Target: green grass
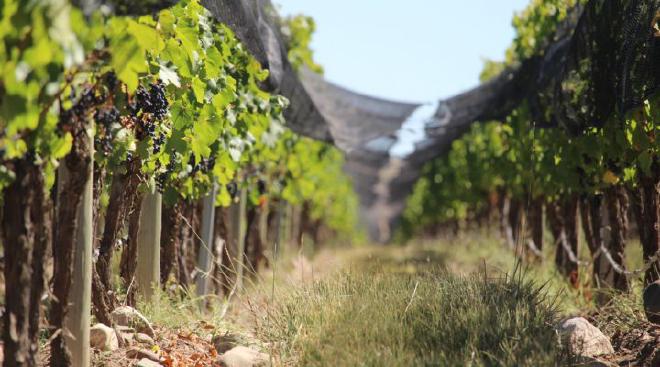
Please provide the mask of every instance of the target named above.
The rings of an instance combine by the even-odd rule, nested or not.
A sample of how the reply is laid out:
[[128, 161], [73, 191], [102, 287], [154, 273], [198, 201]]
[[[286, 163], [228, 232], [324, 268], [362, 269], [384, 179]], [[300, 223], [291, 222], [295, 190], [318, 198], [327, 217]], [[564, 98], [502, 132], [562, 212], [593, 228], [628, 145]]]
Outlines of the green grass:
[[[598, 313], [594, 323], [608, 335], [638, 328], [644, 323], [637, 283], [631, 295], [614, 295], [610, 304], [596, 308], [591, 298], [589, 268], [581, 268], [581, 286], [575, 289], [556, 271], [552, 260], [554, 247], [550, 241], [546, 242], [545, 261], [521, 265], [512, 251], [504, 246], [496, 235], [473, 232], [456, 237], [430, 240], [417, 240], [407, 246], [328, 248], [316, 252], [313, 259], [301, 260], [300, 255], [307, 252], [286, 248], [273, 263], [275, 267], [245, 281], [246, 288], [235, 295], [224, 318], [225, 301], [217, 299], [210, 302], [214, 309], [201, 312], [198, 298], [181, 290], [157, 293], [152, 304], [140, 303], [139, 308], [156, 324], [175, 329], [184, 328], [204, 335], [209, 331], [198, 321], [203, 320], [221, 330], [234, 330], [259, 344], [261, 349], [272, 354], [274, 366], [545, 366], [570, 365], [569, 359], [559, 347], [554, 327], [562, 317]], [[629, 267], [634, 268], [639, 264], [638, 244], [633, 241], [628, 248]]]
[[[571, 365], [559, 347], [553, 327], [563, 317], [599, 314], [594, 323], [608, 335], [637, 328], [644, 322], [638, 281], [634, 282], [631, 294], [615, 294], [608, 305], [594, 306], [589, 267], [580, 267], [580, 287], [573, 288], [554, 266], [554, 243], [547, 237], [544, 250], [544, 260], [521, 264], [512, 250], [504, 246], [497, 234], [473, 231], [457, 237], [415, 241], [406, 246], [366, 247], [337, 251], [340, 267], [317, 278], [301, 275], [295, 285], [276, 281], [275, 299], [270, 299], [271, 289], [256, 289], [256, 293], [268, 294], [268, 300], [252, 311], [258, 337], [268, 344], [279, 365], [326, 366], [538, 366]], [[629, 240], [627, 263], [630, 269], [640, 266], [639, 243]], [[588, 261], [588, 249], [583, 245], [580, 250], [582, 261]], [[324, 262], [317, 259], [312, 266], [323, 267]]]
[[[463, 233], [459, 236], [429, 240], [417, 240], [402, 248], [391, 248], [374, 253], [376, 258], [394, 258], [402, 261], [415, 253], [424, 252], [433, 254], [431, 258], [439, 256], [451, 272], [464, 274], [483, 270], [484, 266], [488, 272], [510, 273], [519, 261], [513, 251], [505, 246], [497, 233], [475, 231]], [[591, 266], [579, 266], [579, 287], [575, 288], [569, 285], [565, 277], [557, 271], [554, 261], [556, 246], [547, 230], [543, 252], [543, 261], [534, 260], [523, 264], [527, 277], [545, 285], [549, 293], [558, 298], [561, 312], [566, 315], [580, 314], [603, 308], [595, 305], [591, 274]], [[632, 309], [637, 313], [641, 306], [640, 300], [643, 289], [641, 278], [631, 279], [632, 293], [627, 295], [612, 294], [614, 307], [625, 307], [625, 313], [629, 314]], [[640, 242], [635, 239], [628, 239], [626, 250], [626, 264], [629, 270], [641, 268], [643, 263]], [[578, 255], [583, 263], [590, 263], [590, 253], [583, 238], [580, 237]]]
[[557, 320], [557, 314], [552, 302], [541, 288], [519, 276], [487, 278], [483, 274], [457, 275], [446, 272], [442, 267], [423, 259], [416, 259], [421, 260], [416, 272], [408, 272], [390, 264], [377, 261], [369, 265], [342, 271], [310, 285], [286, 290], [276, 295], [276, 302], [267, 307], [268, 317], [257, 327], [258, 335], [263, 341], [270, 343], [282, 365], [319, 366], [551, 366], [559, 364], [563, 358], [552, 326]]

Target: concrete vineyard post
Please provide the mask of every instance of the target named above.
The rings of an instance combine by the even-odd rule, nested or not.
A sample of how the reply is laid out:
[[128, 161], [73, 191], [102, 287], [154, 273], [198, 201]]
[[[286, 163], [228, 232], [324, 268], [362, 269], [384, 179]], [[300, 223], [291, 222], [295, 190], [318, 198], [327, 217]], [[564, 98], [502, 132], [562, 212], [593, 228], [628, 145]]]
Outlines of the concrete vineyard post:
[[201, 241], [199, 250], [197, 266], [200, 271], [196, 283], [196, 291], [198, 296], [204, 296], [208, 294], [208, 287], [213, 255], [212, 247], [214, 243], [215, 204], [215, 199], [218, 185], [214, 184], [210, 192], [203, 200], [203, 206], [201, 235]]
[[[70, 334], [66, 333], [66, 343], [71, 355], [72, 366], [90, 367], [90, 327], [92, 267], [93, 251], [93, 164], [89, 164], [86, 174], [87, 178], [85, 185], [81, 203], [77, 210], [78, 224], [74, 251], [71, 287], [69, 293], [70, 308], [65, 323]], [[90, 140], [89, 145], [93, 147], [93, 140], [92, 135], [93, 127], [89, 126], [86, 137]], [[60, 172], [66, 171], [63, 164]]]
[[147, 302], [151, 302], [154, 291], [160, 284], [160, 247], [161, 225], [162, 195], [157, 192], [151, 192], [144, 195], [142, 203], [142, 209], [140, 217], [140, 223], [138, 231], [138, 259], [136, 273], [137, 284], [140, 296]]

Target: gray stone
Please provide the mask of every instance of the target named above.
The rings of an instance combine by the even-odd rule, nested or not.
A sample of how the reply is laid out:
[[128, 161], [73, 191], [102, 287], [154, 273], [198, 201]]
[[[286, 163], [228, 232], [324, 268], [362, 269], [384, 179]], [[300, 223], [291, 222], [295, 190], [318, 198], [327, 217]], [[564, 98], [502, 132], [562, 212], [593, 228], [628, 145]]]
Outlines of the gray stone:
[[154, 339], [149, 336], [149, 335], [142, 333], [136, 333], [134, 336], [135, 341], [139, 342], [140, 343], [151, 345], [154, 345], [155, 343]]
[[117, 331], [118, 331], [123, 334], [132, 334], [136, 332], [134, 328], [126, 326], [118, 325], [115, 326], [115, 327]]
[[125, 326], [135, 328], [139, 332], [145, 333], [152, 337], [155, 337], [155, 332], [151, 324], [145, 316], [135, 309], [129, 306], [120, 306], [111, 313], [111, 318], [114, 323], [120, 326]]
[[156, 362], [160, 362], [160, 356], [157, 354], [149, 350], [140, 348], [133, 347], [126, 352], [126, 356], [129, 358], [134, 359], [149, 359]]
[[135, 367], [163, 367], [163, 365], [159, 363], [146, 358], [143, 358], [135, 364]]
[[114, 329], [101, 323], [99, 323], [91, 327], [90, 332], [90, 346], [98, 350], [105, 351], [113, 351], [119, 349], [119, 344], [118, 339]]
[[558, 330], [563, 344], [571, 355], [583, 357], [593, 357], [615, 353], [609, 339], [597, 328], [591, 324], [585, 319], [581, 317], [576, 317], [567, 320], [562, 323]]
[[220, 355], [232, 349], [238, 345], [240, 340], [238, 336], [234, 334], [228, 332], [223, 334], [217, 335], [213, 337], [212, 342], [216, 350]]
[[269, 366], [269, 355], [244, 346], [237, 346], [226, 352], [218, 358], [218, 362], [224, 367], [264, 367]]

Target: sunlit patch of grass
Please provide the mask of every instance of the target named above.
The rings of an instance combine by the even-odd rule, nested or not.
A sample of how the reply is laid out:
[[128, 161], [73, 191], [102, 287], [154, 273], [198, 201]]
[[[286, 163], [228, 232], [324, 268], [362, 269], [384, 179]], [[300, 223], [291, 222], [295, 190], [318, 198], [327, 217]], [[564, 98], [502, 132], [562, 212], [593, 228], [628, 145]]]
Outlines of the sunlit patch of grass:
[[291, 363], [307, 366], [405, 366], [431, 365], [452, 366], [541, 366], [558, 364], [563, 358], [552, 325], [558, 320], [554, 303], [546, 295], [545, 290], [519, 276], [510, 277], [500, 276], [489, 278], [479, 273], [472, 275], [454, 275], [429, 262], [414, 272], [392, 270], [391, 265], [375, 261], [370, 265], [350, 269], [303, 287], [282, 290], [276, 297], [276, 301], [265, 310], [268, 314], [257, 327], [259, 337], [269, 343], [283, 364]]
[[[592, 266], [579, 266], [579, 286], [574, 288], [558, 270], [554, 262], [555, 251], [557, 247], [548, 231], [544, 240], [543, 259], [533, 259], [529, 257], [522, 261], [516, 256], [514, 251], [506, 246], [496, 231], [474, 231], [461, 232], [460, 236], [412, 241], [409, 245], [399, 249], [393, 248], [386, 251], [391, 256], [397, 257], [415, 251], [431, 251], [444, 258], [444, 262], [453, 273], [468, 274], [475, 271], [510, 273], [517, 266], [523, 266], [528, 277], [546, 285], [547, 292], [558, 297], [561, 312], [567, 315], [590, 312], [600, 307], [595, 304], [595, 296], [592, 284]], [[637, 269], [642, 266], [641, 245], [637, 239], [628, 239], [626, 250], [626, 264], [629, 269]], [[640, 279], [631, 277], [632, 295], [612, 295], [619, 298], [625, 297], [641, 300], [642, 285]], [[580, 238], [578, 254], [583, 264], [591, 263], [590, 254], [584, 238]]]
[[211, 329], [228, 330], [234, 327], [222, 317], [222, 310], [226, 301], [214, 295], [203, 297], [196, 297], [193, 290], [186, 290], [180, 287], [176, 287], [167, 290], [157, 289], [149, 302], [139, 299], [137, 308], [149, 321], [158, 326], [176, 330], [182, 329], [193, 332], [206, 333]]

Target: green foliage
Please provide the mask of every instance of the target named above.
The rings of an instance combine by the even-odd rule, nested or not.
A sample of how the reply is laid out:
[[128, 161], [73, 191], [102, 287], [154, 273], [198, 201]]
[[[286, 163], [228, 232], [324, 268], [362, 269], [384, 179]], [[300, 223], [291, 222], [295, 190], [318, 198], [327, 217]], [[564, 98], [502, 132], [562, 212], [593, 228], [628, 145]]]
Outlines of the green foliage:
[[570, 9], [579, 3], [585, 3], [585, 0], [532, 0], [530, 4], [521, 12], [515, 15], [513, 19], [512, 24], [516, 31], [516, 35], [511, 46], [506, 53], [506, 59], [509, 64], [518, 61], [528, 58], [542, 51], [544, 46], [550, 42], [560, 22], [566, 18]]
[[[342, 154], [335, 148], [329, 144], [298, 136], [286, 130], [277, 145], [268, 152], [261, 161], [261, 166], [269, 167], [261, 170], [279, 178], [271, 189], [274, 196], [299, 205], [308, 204], [312, 220], [322, 220], [331, 229], [348, 237], [358, 235], [358, 203], [350, 181], [342, 171], [344, 162]], [[314, 61], [310, 45], [315, 26], [313, 18], [299, 15], [280, 20], [280, 27], [287, 40], [289, 62], [297, 69], [304, 66], [317, 73], [323, 73], [323, 68]]]
[[[65, 77], [64, 70], [82, 62], [82, 47], [76, 38], [68, 21], [69, 4], [65, 1], [35, 2], [25, 2], [14, 0], [7, 0], [2, 3], [0, 18], [0, 33], [4, 42], [0, 46], [0, 127], [3, 131], [0, 135], [0, 156], [2, 160], [9, 161], [24, 157], [29, 153], [29, 159], [43, 166], [46, 174], [46, 181], [50, 186], [54, 181], [54, 168], [58, 160], [68, 153], [71, 146], [71, 137], [68, 133], [56, 130], [57, 118], [52, 112], [61, 91], [60, 84], [64, 82]], [[3, 165], [0, 169], [0, 190], [7, 186], [13, 176], [10, 167]]]
[[281, 28], [283, 33], [287, 39], [289, 48], [288, 57], [293, 66], [297, 69], [304, 66], [317, 73], [323, 74], [323, 67], [315, 62], [313, 58], [313, 52], [310, 47], [312, 36], [316, 27], [314, 20], [310, 17], [302, 15], [296, 16], [291, 16], [282, 20], [282, 24]]
[[106, 34], [113, 55], [110, 65], [130, 92], [141, 86], [145, 86], [159, 78], [167, 87], [167, 99], [171, 102], [169, 119], [159, 126], [157, 133], [165, 134], [166, 140], [160, 152], [154, 154], [151, 146], [137, 150], [144, 162], [143, 171], [151, 176], [155, 175], [164, 186], [166, 200], [176, 200], [179, 196], [196, 198], [207, 192], [214, 181], [220, 184], [218, 203], [226, 205], [231, 201], [224, 185], [233, 180], [246, 161], [246, 154], [256, 141], [260, 141], [273, 120], [283, 124], [282, 111], [286, 104], [285, 99], [268, 94], [258, 87], [269, 75], [247, 52], [229, 28], [214, 21], [209, 12], [196, 1], [182, 1], [172, 8], [159, 12], [158, 17], [113, 18]]
[[[660, 99], [656, 96], [625, 116], [614, 115], [600, 127], [587, 128], [577, 133], [567, 131], [562, 127], [550, 129], [538, 128], [525, 103], [517, 107], [504, 121], [479, 123], [473, 126], [469, 133], [454, 142], [448, 154], [427, 165], [408, 203], [403, 222], [403, 238], [443, 222], [464, 220], [486, 209], [490, 199], [496, 194], [527, 200], [541, 197], [552, 200], [566, 194], [597, 194], [609, 186], [622, 184], [634, 186], [641, 175], [650, 175], [658, 163], [660, 146], [658, 140]], [[513, 24], [517, 34], [506, 55], [506, 63], [487, 61], [481, 76], [482, 82], [493, 78], [504, 69], [540, 52], [551, 41], [559, 23], [565, 19], [570, 8], [582, 1], [548, 0], [534, 0], [523, 12], [515, 16]], [[571, 108], [577, 112], [588, 108], [583, 88], [590, 73], [580, 71], [561, 86], [572, 95]], [[555, 113], [551, 101], [546, 101], [544, 115], [551, 116]], [[585, 69], [590, 64], [585, 60]]]
[[[2, 3], [0, 26], [3, 42], [0, 52], [0, 157], [5, 164], [0, 165], [0, 191], [12, 180], [11, 160], [27, 157], [43, 167], [48, 183], [52, 185], [59, 162], [71, 149], [73, 138], [66, 128], [73, 117], [95, 125], [95, 165], [113, 175], [133, 170], [137, 161], [143, 189], [163, 191], [166, 201], [198, 198], [207, 193], [214, 183], [220, 184], [216, 204], [229, 205], [232, 199], [226, 185], [233, 183], [249, 188], [255, 205], [265, 195], [298, 203], [310, 203], [314, 219], [324, 220], [334, 230], [346, 232], [354, 231], [356, 204], [349, 182], [341, 172], [342, 156], [324, 144], [301, 138], [284, 128], [283, 110], [289, 105], [285, 98], [267, 93], [259, 88], [269, 75], [247, 51], [228, 27], [218, 23], [197, 0], [184, 0], [169, 8], [150, 15], [135, 17], [96, 13], [87, 18], [63, 0], [23, 2], [8, 0]], [[299, 16], [286, 20], [291, 61], [295, 65], [303, 64], [318, 72], [322, 71], [309, 47], [314, 25], [312, 18]], [[151, 98], [159, 99], [160, 111], [150, 109]], [[94, 100], [82, 109], [85, 98]], [[265, 186], [268, 192], [260, 193], [258, 187]]]

